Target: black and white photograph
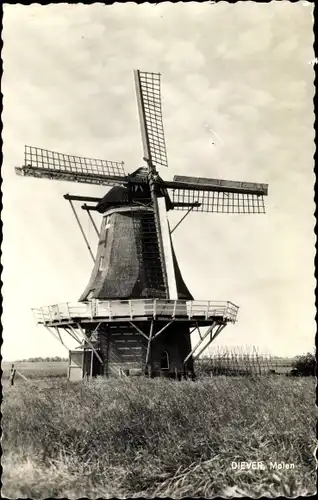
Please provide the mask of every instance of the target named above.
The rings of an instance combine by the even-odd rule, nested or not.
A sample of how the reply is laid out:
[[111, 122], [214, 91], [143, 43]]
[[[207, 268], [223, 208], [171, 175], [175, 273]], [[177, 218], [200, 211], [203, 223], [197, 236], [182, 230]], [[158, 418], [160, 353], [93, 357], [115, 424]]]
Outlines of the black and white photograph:
[[2, 330], [2, 496], [8, 498], [191, 498], [280, 497], [310, 496], [316, 494], [316, 424], [315, 281], [314, 124], [315, 68], [313, 2], [276, 0], [266, 3], [251, 1], [237, 2], [79, 3], [3, 4], [2, 147]]

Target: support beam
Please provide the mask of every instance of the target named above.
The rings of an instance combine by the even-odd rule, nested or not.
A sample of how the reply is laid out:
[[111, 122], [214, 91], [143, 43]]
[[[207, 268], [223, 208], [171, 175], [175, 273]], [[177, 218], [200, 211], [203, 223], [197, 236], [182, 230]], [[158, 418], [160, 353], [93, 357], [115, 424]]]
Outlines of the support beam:
[[149, 337], [143, 332], [142, 331], [142, 330], [137, 327], [134, 323], [130, 322], [128, 323], [135, 328], [138, 332], [148, 340], [149, 340]]
[[95, 354], [97, 358], [102, 365], [104, 364], [103, 361], [96, 350], [93, 345], [88, 338], [85, 332], [79, 323], [77, 323], [77, 326], [83, 337], [86, 342]]
[[100, 197], [81, 196], [66, 194], [63, 196], [65, 200], [82, 201], [95, 202], [97, 203], [103, 199]]
[[24, 376], [21, 372], [16, 369], [16, 373], [22, 378], [27, 381], [28, 380], [30, 380], [28, 378]]
[[217, 325], [221, 325], [219, 323], [215, 322], [213, 322], [213, 323], [208, 329], [197, 344], [195, 346], [187, 356], [184, 361], [185, 364], [191, 356], [194, 355], [195, 351], [200, 347], [202, 343], [207, 336], [211, 334], [212, 337], [213, 328], [214, 329]]
[[59, 337], [59, 336], [54, 333], [48, 326], [44, 325], [45, 327], [49, 332], [56, 340], [60, 341], [64, 348], [69, 352], [69, 349]]
[[179, 221], [170, 232], [170, 234], [172, 234], [182, 222], [189, 214], [193, 209], [195, 206], [199, 206], [196, 204], [190, 208], [186, 213]]
[[88, 212], [93, 211], [98, 211], [96, 206], [88, 205], [85, 204], [81, 206], [82, 209], [88, 211]]
[[95, 263], [95, 259], [90, 246], [87, 238], [81, 224], [71, 199], [69, 199], [69, 202], [75, 217], [81, 232], [83, 237], [85, 241], [90, 254], [94, 263]]
[[55, 330], [59, 338], [61, 343], [63, 344], [64, 343], [62, 339], [61, 335], [58, 328], [56, 327], [54, 327]]
[[63, 341], [59, 332], [58, 328], [55, 326], [51, 327], [53, 328], [56, 334], [56, 339], [57, 337], [62, 344], [63, 342]]
[[151, 324], [149, 336], [146, 355], [146, 360], [145, 364], [147, 368], [147, 366], [149, 362], [150, 352], [150, 348], [153, 332], [154, 326], [154, 322], [152, 319]]
[[173, 208], [184, 207], [190, 207], [195, 208], [193, 207], [198, 207], [202, 204], [198, 202], [172, 202]]
[[68, 327], [64, 327], [67, 332], [78, 344], [82, 345], [82, 341], [81, 340], [77, 335], [73, 327], [71, 326], [66, 326]]
[[[90, 220], [93, 226], [98, 237], [100, 236], [100, 234], [93, 218], [89, 210], [87, 210], [87, 213]], [[87, 206], [85, 203], [82, 208], [86, 207], [85, 208], [85, 210]]]
[[90, 378], [92, 378], [93, 374], [93, 360], [94, 352], [95, 351], [91, 350], [91, 354], [90, 367]]
[[200, 328], [198, 324], [198, 322], [196, 322], [196, 326], [197, 324], [196, 329], [197, 329], [201, 340], [202, 340], [202, 336]]
[[170, 321], [170, 322], [163, 327], [157, 332], [156, 333], [152, 338], [152, 340], [153, 340], [158, 337], [161, 333], [173, 323], [173, 320]]
[[92, 333], [98, 333], [99, 329], [103, 322], [99, 322], [95, 329], [94, 329]]
[[219, 325], [214, 335], [212, 337], [212, 332], [209, 340], [207, 344], [203, 346], [201, 350], [196, 354], [195, 353], [194, 359], [197, 359], [207, 348], [215, 339], [221, 332], [225, 327], [227, 325], [223, 324], [221, 325]]

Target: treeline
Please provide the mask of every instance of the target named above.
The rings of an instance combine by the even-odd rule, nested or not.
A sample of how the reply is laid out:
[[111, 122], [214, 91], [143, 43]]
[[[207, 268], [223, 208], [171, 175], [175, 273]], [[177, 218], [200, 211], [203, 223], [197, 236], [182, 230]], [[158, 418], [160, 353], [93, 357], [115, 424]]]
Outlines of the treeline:
[[30, 358], [17, 360], [16, 362], [61, 362], [68, 361], [68, 358], [63, 358], [59, 356], [56, 356], [52, 357], [32, 357]]

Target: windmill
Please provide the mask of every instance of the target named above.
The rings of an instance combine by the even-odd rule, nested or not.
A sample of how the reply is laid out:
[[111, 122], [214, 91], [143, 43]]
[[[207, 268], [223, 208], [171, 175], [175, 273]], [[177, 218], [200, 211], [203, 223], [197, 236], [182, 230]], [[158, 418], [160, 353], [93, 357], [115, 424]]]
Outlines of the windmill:
[[[249, 213], [265, 213], [264, 197], [268, 192], [268, 184], [231, 181], [200, 177], [174, 176], [173, 181], [164, 181], [156, 169], [168, 167], [162, 116], [160, 74], [135, 70], [134, 75], [142, 138], [144, 166], [139, 167], [130, 174], [126, 174], [123, 163], [67, 155], [25, 145], [24, 165], [15, 169], [18, 175], [107, 186], [112, 188], [102, 198], [67, 194], [63, 197], [68, 200], [94, 263], [90, 279], [77, 303], [56, 304], [33, 309], [37, 323], [43, 325], [65, 346], [63, 333], [67, 333], [78, 342], [80, 350], [70, 351], [69, 378], [76, 379], [85, 376], [131, 374], [135, 371], [151, 375], [184, 376], [194, 372], [194, 361], [222, 331], [229, 322], [235, 323], [239, 307], [228, 301], [194, 301], [182, 277], [174, 251], [171, 235], [190, 212]], [[95, 257], [79, 219], [74, 202], [85, 202], [81, 207], [88, 215], [98, 236], [98, 245]], [[174, 228], [170, 228], [167, 215], [172, 209], [186, 212]], [[190, 337], [195, 329], [199, 334], [199, 341], [192, 347]], [[102, 219], [100, 229], [96, 225], [92, 212]], [[203, 334], [201, 327], [207, 328]]]

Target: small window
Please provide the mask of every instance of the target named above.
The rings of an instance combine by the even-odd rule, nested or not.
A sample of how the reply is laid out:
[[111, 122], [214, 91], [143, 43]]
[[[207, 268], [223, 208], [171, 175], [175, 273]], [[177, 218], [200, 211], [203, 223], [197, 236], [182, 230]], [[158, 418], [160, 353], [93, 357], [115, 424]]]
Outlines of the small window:
[[100, 258], [99, 267], [99, 271], [103, 270], [104, 266], [103, 268], [104, 261], [104, 257], [102, 255]]
[[169, 356], [167, 352], [168, 351], [164, 351], [161, 358], [161, 369], [166, 370], [170, 369], [169, 368]]

